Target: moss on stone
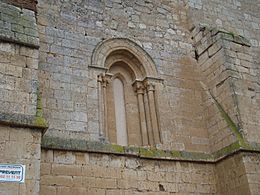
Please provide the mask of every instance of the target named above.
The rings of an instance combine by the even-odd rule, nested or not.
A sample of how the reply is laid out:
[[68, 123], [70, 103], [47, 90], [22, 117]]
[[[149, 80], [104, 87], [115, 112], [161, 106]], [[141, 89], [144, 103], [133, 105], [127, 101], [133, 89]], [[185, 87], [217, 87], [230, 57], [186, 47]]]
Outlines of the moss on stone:
[[92, 152], [102, 153], [106, 153], [135, 156], [137, 157], [151, 159], [174, 160], [186, 161], [203, 162], [208, 162], [210, 163], [215, 162], [223, 158], [236, 152], [242, 150], [240, 151], [246, 150], [254, 152], [260, 152], [260, 146], [253, 147], [248, 145], [247, 148], [242, 147], [238, 140], [230, 145], [211, 154], [196, 152], [191, 152], [171, 150], [167, 151], [155, 149], [140, 147], [126, 147], [113, 144], [108, 144], [92, 141], [81, 140], [71, 139], [65, 139], [54, 137], [44, 136], [42, 140], [42, 147], [46, 148], [77, 151]]
[[228, 126], [232, 132], [236, 137], [238, 141], [241, 146], [245, 146], [246, 144], [244, 139], [242, 135], [239, 130], [239, 129], [228, 114], [225, 111], [221, 105], [214, 96], [210, 93], [210, 94], [214, 101], [217, 107], [221, 114], [221, 115], [226, 122]]
[[236, 151], [242, 148], [239, 141], [237, 141], [233, 143], [213, 153], [213, 157], [216, 159], [220, 158], [229, 154], [231, 154]]
[[173, 158], [178, 158], [182, 157], [181, 152], [180, 151], [176, 151], [175, 150], [171, 151], [171, 153]]
[[150, 150], [146, 148], [140, 148], [140, 156], [150, 157], [154, 157], [155, 155], [152, 150]]
[[111, 147], [112, 151], [110, 152], [120, 153], [124, 153], [124, 147], [119, 145], [111, 144], [108, 145], [110, 149]]
[[140, 156], [144, 157], [155, 158], [166, 158], [167, 156], [165, 151], [161, 150], [154, 149], [148, 148], [140, 148]]
[[124, 148], [125, 149], [124, 153], [125, 151], [125, 154], [134, 155], [139, 155], [140, 149], [140, 147], [129, 146]]
[[42, 117], [35, 117], [34, 122], [33, 120], [33, 125], [37, 126], [46, 127], [47, 127], [47, 125], [46, 120]]
[[43, 118], [43, 114], [42, 101], [41, 96], [39, 92], [39, 90], [37, 90], [37, 101], [36, 116], [33, 122], [34, 125], [39, 126], [45, 127], [47, 128], [48, 126], [46, 121], [44, 117]]

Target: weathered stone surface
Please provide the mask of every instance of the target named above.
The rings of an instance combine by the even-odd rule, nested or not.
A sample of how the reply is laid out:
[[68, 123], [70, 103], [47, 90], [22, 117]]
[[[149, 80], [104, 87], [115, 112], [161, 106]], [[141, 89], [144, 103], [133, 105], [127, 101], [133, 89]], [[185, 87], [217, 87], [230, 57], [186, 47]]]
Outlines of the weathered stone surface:
[[40, 167], [41, 145], [41, 131], [36, 131], [32, 129], [26, 128], [16, 128], [4, 126], [0, 125], [0, 164], [22, 164], [26, 166], [25, 183], [20, 184], [12, 183], [1, 182], [0, 187], [1, 193], [6, 194], [15, 194], [19, 193], [24, 194], [39, 194]]
[[[6, 194], [39, 194], [39, 185], [41, 185], [40, 194], [56, 195], [73, 194], [97, 194], [102, 195], [121, 194], [259, 194], [259, 148], [260, 144], [259, 89], [259, 5], [253, 0], [218, 1], [214, 0], [187, 0], [183, 1], [161, 0], [122, 0], [88, 1], [77, 0], [67, 1], [57, 1], [39, 0], [37, 14], [26, 8], [33, 9], [33, 0], [20, 1], [2, 0], [0, 6], [0, 121], [4, 126], [0, 126], [0, 162], [15, 162], [20, 161], [28, 165], [28, 177], [25, 185], [0, 184], [0, 191]], [[124, 84], [128, 143], [127, 147], [111, 144], [116, 142], [116, 122], [113, 111], [115, 104], [113, 93], [103, 89], [112, 83], [107, 80], [100, 82], [100, 75], [114, 72], [121, 73], [130, 72], [129, 77], [142, 83], [144, 88], [127, 78]], [[43, 130], [46, 126], [44, 115], [50, 127], [41, 143], [40, 131], [32, 132], [35, 128]], [[110, 125], [107, 133], [105, 123]], [[104, 114], [105, 108], [109, 108], [109, 112]], [[108, 101], [103, 101], [106, 93]], [[103, 45], [108, 39], [110, 44]]]
[[[42, 159], [45, 163], [42, 164], [41, 189], [41, 194], [44, 194], [48, 192], [66, 188], [72, 190], [70, 193], [75, 194], [77, 190], [83, 191], [87, 190], [93, 194], [123, 194], [121, 193], [134, 194], [141, 191], [143, 194], [152, 193], [160, 194], [163, 193], [190, 193], [194, 192], [203, 193], [214, 194], [216, 191], [214, 175], [214, 165], [210, 164], [206, 165], [198, 164], [195, 166], [191, 163], [167, 162], [159, 161], [158, 162], [135, 158], [121, 156], [115, 156], [100, 154], [89, 153], [87, 158], [83, 163], [78, 165], [75, 160], [71, 165], [67, 160], [63, 162], [53, 161], [46, 163], [45, 158], [46, 154], [51, 150], [43, 150]], [[66, 157], [63, 159], [75, 159], [77, 154], [69, 152], [63, 152], [59, 151], [56, 155]], [[160, 162], [160, 169], [156, 164]], [[199, 192], [195, 189], [200, 188]]]
[[[0, 40], [15, 42], [32, 47], [37, 48], [39, 47], [39, 40], [37, 26], [35, 18], [35, 13], [32, 11], [26, 9], [24, 9], [28, 7], [26, 5], [25, 8], [19, 8], [15, 6], [5, 3], [4, 2], [6, 1], [1, 1], [0, 4], [0, 11], [1, 15], [0, 20]], [[7, 2], [12, 4], [14, 2]]]

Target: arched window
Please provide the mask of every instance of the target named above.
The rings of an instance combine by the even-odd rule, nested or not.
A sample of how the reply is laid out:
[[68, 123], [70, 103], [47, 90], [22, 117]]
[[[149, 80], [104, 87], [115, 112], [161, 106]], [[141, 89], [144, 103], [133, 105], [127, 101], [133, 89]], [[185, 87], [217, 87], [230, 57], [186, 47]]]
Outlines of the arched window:
[[126, 118], [125, 99], [124, 91], [124, 87], [123, 83], [119, 78], [115, 78], [112, 82], [113, 90], [114, 101], [115, 111], [115, 118], [116, 128], [117, 144], [126, 146], [128, 143], [127, 133]]
[[[142, 141], [140, 135], [139, 117], [137, 100], [135, 91], [133, 85], [134, 80], [135, 82], [135, 75], [133, 71], [129, 65], [122, 61], [118, 61], [112, 63], [107, 72], [110, 78], [106, 77], [109, 81], [106, 86], [105, 92], [106, 94], [106, 103], [107, 115], [103, 117], [106, 117], [107, 132], [106, 134], [110, 142], [122, 145], [142, 145]], [[121, 140], [124, 139], [125, 141]]]
[[99, 88], [100, 135], [105, 137], [107, 141], [121, 145], [151, 146], [160, 143], [159, 116], [158, 115], [156, 99], [156, 86], [161, 80], [156, 77], [157, 73], [154, 63], [148, 55], [138, 46], [134, 43], [126, 39], [111, 39], [101, 43], [94, 52], [92, 59], [92, 68], [103, 71], [103, 73], [98, 74]]

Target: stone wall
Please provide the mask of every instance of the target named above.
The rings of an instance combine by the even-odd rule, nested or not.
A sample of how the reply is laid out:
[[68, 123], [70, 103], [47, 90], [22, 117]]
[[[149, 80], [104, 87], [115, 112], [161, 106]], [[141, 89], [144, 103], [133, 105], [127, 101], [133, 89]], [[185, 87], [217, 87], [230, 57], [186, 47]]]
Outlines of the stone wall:
[[34, 12], [26, 9], [22, 9], [0, 2], [0, 10], [1, 14], [0, 25], [0, 77], [1, 87], [0, 94], [0, 105], [1, 113], [12, 114], [19, 114], [32, 116], [36, 114], [37, 101], [38, 73], [37, 75], [38, 63], [38, 52], [39, 42], [36, 21]]
[[12, 113], [28, 115], [32, 116], [36, 114], [37, 98], [37, 83], [38, 77], [37, 73], [38, 63], [38, 50], [29, 48], [23, 46], [17, 45], [10, 43], [2, 42], [0, 45], [0, 56], [1, 54], [0, 63], [1, 86], [0, 97], [0, 107], [2, 113]]
[[259, 155], [254, 153], [241, 153], [225, 159], [216, 164], [216, 171], [217, 189], [218, 193], [223, 194], [250, 194], [254, 195], [259, 194], [260, 184], [260, 180], [259, 165]]
[[10, 182], [0, 183], [0, 195], [10, 195], [27, 194], [34, 195], [39, 194], [40, 175], [41, 141], [41, 132], [34, 129], [22, 128], [16, 128], [0, 125], [0, 164], [22, 164], [26, 166], [25, 171], [26, 169], [25, 176], [25, 183], [20, 183], [22, 184]]
[[216, 164], [216, 170], [217, 190], [219, 194], [222, 194], [232, 195], [239, 194], [250, 194], [250, 191], [248, 183], [248, 179], [246, 174], [245, 167], [243, 161], [243, 157], [240, 153], [236, 155], [223, 160]]
[[259, 155], [256, 153], [250, 153], [244, 152], [231, 155], [223, 159], [212, 162], [191, 162], [186, 162], [181, 160], [159, 159], [148, 159], [126, 155], [121, 155], [109, 153], [91, 152], [80, 152], [60, 150], [43, 149], [42, 153], [41, 172], [41, 194], [49, 194], [53, 195], [66, 194], [123, 194], [195, 194], [258, 194], [259, 190]]
[[[204, 92], [200, 82], [204, 79], [202, 71], [194, 59], [194, 55], [188, 28], [192, 24], [198, 25], [197, 21], [226, 29], [230, 32], [246, 36], [252, 45], [252, 49], [246, 49], [242, 45], [242, 51], [234, 44], [234, 53], [225, 56], [232, 55], [226, 63], [226, 67], [233, 63], [236, 71], [242, 79], [232, 83], [237, 97], [231, 97], [232, 94], [226, 84], [218, 86], [220, 90], [216, 95], [225, 100], [225, 107], [232, 113], [231, 117], [239, 127], [244, 130], [244, 135], [252, 142], [256, 143], [258, 139], [259, 118], [256, 110], [250, 111], [247, 106], [251, 104], [255, 107], [259, 106], [258, 100], [259, 93], [257, 59], [256, 31], [258, 26], [256, 22], [257, 14], [252, 14], [254, 10], [253, 1], [247, 5], [238, 2], [215, 6], [215, 0], [208, 3], [197, 1], [188, 1], [188, 4], [184, 3], [165, 2], [159, 3], [151, 2], [115, 1], [90, 3], [76, 2], [65, 3], [40, 1], [39, 6], [38, 26], [40, 33], [41, 46], [40, 61], [41, 70], [40, 77], [41, 89], [43, 93], [44, 113], [50, 124], [48, 135], [79, 138], [83, 137], [88, 140], [99, 140], [100, 136], [98, 130], [100, 122], [98, 107], [99, 106], [97, 76], [99, 71], [88, 71], [93, 51], [102, 40], [113, 37], [119, 37], [128, 38], [139, 45], [149, 54], [156, 64], [159, 75], [164, 81], [164, 85], [160, 90], [158, 102], [161, 134], [163, 144], [157, 147], [165, 149], [172, 149], [208, 152], [230, 144], [234, 138], [229, 132], [223, 133], [226, 125], [217, 113], [214, 108], [203, 105], [208, 96]], [[250, 34], [240, 33], [240, 31], [247, 32], [241, 21], [244, 17], [248, 19]], [[218, 78], [221, 70], [215, 71], [212, 65], [209, 69], [214, 71], [208, 77]], [[225, 55], [219, 56], [220, 63], [215, 61], [217, 57], [212, 58], [215, 64], [224, 63]], [[221, 131], [220, 136], [216, 136], [215, 126]], [[208, 20], [204, 19], [202, 13], [209, 14]], [[242, 18], [237, 22], [231, 22], [235, 17]], [[243, 10], [243, 17], [235, 8]], [[227, 16], [226, 7], [228, 7], [231, 17]], [[227, 42], [225, 53], [230, 47]], [[236, 54], [240, 58], [234, 62]], [[236, 110], [231, 111], [235, 103]], [[212, 52], [219, 47], [211, 48]], [[217, 11], [223, 7], [222, 13]], [[196, 17], [198, 20], [189, 20]], [[141, 14], [140, 10], [146, 12]], [[208, 116], [203, 115], [209, 112]], [[216, 11], [212, 8], [216, 6]], [[227, 17], [228, 19], [221, 23]]]
[[[254, 54], [256, 58], [259, 54], [256, 52], [260, 50], [259, 49], [259, 38], [258, 34], [259, 28], [259, 20], [260, 16], [258, 11], [259, 7], [254, 0], [250, 0], [246, 1], [243, 0], [227, 1], [219, 3], [219, 1], [215, 0], [186, 0], [190, 8], [189, 15], [192, 23], [196, 25], [201, 24], [206, 24], [221, 28], [233, 33], [238, 34], [249, 39], [252, 46], [256, 49]], [[254, 59], [259, 62], [259, 59]]]
[[213, 164], [206, 164], [183, 162], [178, 162], [163, 160], [149, 160], [126, 156], [109, 155], [100, 153], [74, 152], [55, 150], [42, 150], [41, 175], [41, 195], [89, 194], [94, 195], [107, 195], [124, 194], [128, 195], [137, 194], [161, 194], [161, 195], [178, 193], [179, 194], [215, 194], [216, 190]]
[[91, 63], [91, 57], [94, 50], [102, 40], [114, 37], [125, 38], [129, 39], [143, 48], [151, 57], [157, 66], [158, 76], [164, 80], [164, 85], [161, 86], [158, 101], [161, 135], [163, 144], [156, 146], [160, 148], [208, 152], [209, 140], [203, 116], [202, 88], [199, 82], [199, 72], [196, 66], [196, 62], [192, 56], [187, 56], [192, 50], [192, 41], [189, 37], [189, 32], [187, 28], [187, 8], [185, 4], [168, 1], [107, 1], [103, 2], [69, 1], [53, 2], [41, 0], [38, 5], [38, 25], [40, 40], [40, 81], [43, 94], [43, 105], [44, 113], [50, 125], [47, 135], [59, 137], [75, 138], [84, 138], [88, 140], [99, 140], [98, 128], [100, 121], [98, 114], [98, 108], [97, 71], [90, 72], [88, 67]]
[[[257, 111], [250, 111], [253, 113], [248, 113], [246, 107], [249, 107], [249, 96], [253, 93], [258, 86], [253, 83], [248, 82], [247, 75], [255, 75], [256, 71], [252, 62], [252, 57], [250, 54], [250, 44], [247, 39], [229, 32], [215, 28], [204, 27], [200, 26], [192, 31], [196, 55], [201, 72], [202, 78], [201, 83], [205, 90], [205, 116], [207, 127], [209, 133], [210, 147], [213, 152], [227, 146], [237, 140], [242, 140], [244, 135], [246, 140], [250, 138], [250, 134], [254, 135], [256, 141], [257, 139], [255, 129], [248, 129], [248, 121], [245, 117], [244, 114], [255, 117]], [[251, 96], [251, 100], [257, 97]], [[257, 118], [256, 120], [256, 126], [258, 123]]]
[[0, 164], [22, 164], [26, 166], [25, 171], [25, 183], [4, 182], [0, 184], [0, 194], [6, 195], [29, 194], [39, 194], [41, 140], [42, 130], [46, 128], [46, 124], [41, 114], [40, 96], [38, 92], [38, 54], [39, 42], [35, 14], [33, 11], [5, 3], [1, 1], [0, 6], [0, 94]]
[[228, 59], [226, 63], [226, 66], [233, 64], [230, 68], [235, 75], [235, 78], [233, 84], [233, 89], [236, 95], [237, 111], [241, 114], [238, 114], [240, 118], [240, 127], [244, 130], [244, 135], [248, 141], [256, 145], [259, 141], [259, 113], [257, 110], [248, 108], [259, 108], [259, 93], [260, 89], [259, 84], [259, 77], [260, 51], [259, 22], [260, 16], [258, 11], [260, 6], [256, 4], [254, 0], [244, 1], [239, 0], [233, 1], [221, 2], [214, 0], [207, 1], [201, 0], [189, 0], [187, 2], [190, 7], [189, 13], [191, 25], [197, 25], [202, 24], [221, 29], [237, 37], [241, 36], [247, 39], [251, 47], [245, 47], [238, 42], [238, 44], [232, 43], [227, 44], [225, 53], [226, 52]]
[[[1, 0], [0, 5], [0, 110], [0, 163], [21, 163], [27, 165], [26, 184], [0, 183], [0, 194], [107, 194], [236, 194], [256, 194], [260, 191], [259, 154], [259, 86], [259, 7], [254, 0], [243, 1], [239, 0], [221, 2], [214, 0], [193, 0], [175, 1], [169, 0], [151, 1], [109, 0], [103, 1], [63, 0], [57, 1], [39, 0], [37, 17], [35, 13], [35, 1], [9, 0]], [[162, 143], [150, 148], [129, 146], [125, 147], [104, 143], [99, 130], [100, 120], [99, 109], [100, 105], [97, 77], [101, 72], [106, 72], [106, 68], [93, 67], [93, 52], [97, 49], [101, 42], [112, 38], [121, 38], [130, 51], [138, 45], [155, 65], [160, 83], [157, 87], [156, 102], [160, 133]], [[41, 142], [41, 131], [47, 127], [42, 115], [46, 116], [50, 127]], [[127, 59], [135, 59], [130, 52]]]
[[260, 191], [260, 162], [260, 156], [256, 154], [253, 153], [243, 154], [243, 161], [247, 178], [248, 184], [249, 182], [250, 193], [253, 194], [258, 194]]
[[39, 43], [38, 32], [36, 23], [35, 12], [32, 11], [24, 8], [20, 8], [3, 2], [6, 2], [1, 0], [0, 5], [0, 14], [1, 12], [0, 26], [1, 30], [0, 31], [0, 39], [3, 40], [10, 42], [15, 42], [24, 45], [36, 48], [39, 47]]

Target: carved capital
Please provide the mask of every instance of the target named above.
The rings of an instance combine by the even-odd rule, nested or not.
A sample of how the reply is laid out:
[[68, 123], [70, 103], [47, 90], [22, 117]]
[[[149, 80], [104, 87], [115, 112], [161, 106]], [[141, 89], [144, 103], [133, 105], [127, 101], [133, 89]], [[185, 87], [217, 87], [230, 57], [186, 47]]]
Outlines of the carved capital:
[[108, 73], [102, 73], [98, 75], [97, 81], [100, 82], [103, 88], [107, 88], [106, 87], [111, 81], [111, 79], [113, 75]]
[[145, 88], [143, 82], [141, 81], [136, 80], [133, 84], [134, 89], [137, 94], [144, 94], [145, 90]]
[[145, 82], [145, 87], [148, 92], [151, 91], [155, 91], [155, 84], [151, 82]]

